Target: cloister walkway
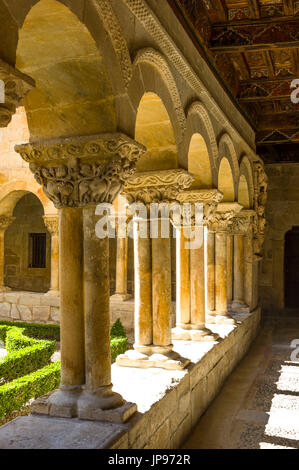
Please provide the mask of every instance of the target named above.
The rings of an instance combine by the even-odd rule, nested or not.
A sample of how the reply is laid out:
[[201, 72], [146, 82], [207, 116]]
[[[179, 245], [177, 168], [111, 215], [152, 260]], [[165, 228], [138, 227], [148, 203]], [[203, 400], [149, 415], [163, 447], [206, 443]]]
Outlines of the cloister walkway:
[[244, 449], [299, 448], [299, 353], [293, 362], [290, 355], [296, 350], [290, 345], [294, 339], [298, 339], [299, 347], [299, 319], [297, 324], [293, 323], [287, 327], [275, 326], [264, 326], [247, 355], [236, 368], [225, 384], [221, 392], [202, 417], [195, 429], [182, 447], [188, 449]]

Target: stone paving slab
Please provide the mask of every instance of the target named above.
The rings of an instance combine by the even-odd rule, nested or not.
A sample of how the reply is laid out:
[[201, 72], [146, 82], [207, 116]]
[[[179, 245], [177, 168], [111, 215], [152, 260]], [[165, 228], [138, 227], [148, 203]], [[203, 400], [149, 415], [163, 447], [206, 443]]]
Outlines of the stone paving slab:
[[0, 449], [99, 449], [103, 449], [108, 447], [125, 432], [126, 426], [114, 423], [86, 421], [75, 419], [56, 418], [45, 416], [28, 415], [30, 416], [20, 417], [6, 424], [1, 427], [0, 444]]

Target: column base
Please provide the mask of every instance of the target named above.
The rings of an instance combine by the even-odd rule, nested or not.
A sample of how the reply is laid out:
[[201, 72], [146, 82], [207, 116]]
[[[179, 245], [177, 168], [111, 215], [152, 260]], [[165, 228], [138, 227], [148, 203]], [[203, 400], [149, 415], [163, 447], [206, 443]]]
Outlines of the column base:
[[177, 353], [167, 348], [169, 347], [161, 347], [153, 345], [154, 346], [138, 346], [139, 349], [129, 350], [125, 353], [118, 356], [115, 363], [119, 366], [128, 367], [133, 367], [146, 369], [147, 368], [160, 368], [168, 370], [183, 370], [190, 362], [190, 360], [182, 357]]
[[129, 402], [125, 402], [120, 395], [112, 391], [112, 385], [104, 387], [92, 391], [87, 389], [83, 391], [78, 401], [78, 415], [79, 419], [98, 421], [103, 421], [125, 423], [137, 410], [137, 405]]
[[228, 314], [223, 314], [215, 312], [209, 312], [208, 316], [207, 314], [206, 323], [209, 324], [224, 324], [235, 325], [237, 324], [234, 318], [233, 318]]
[[51, 289], [43, 295], [48, 296], [54, 296], [58, 297], [60, 294], [59, 290], [53, 290]]
[[32, 414], [40, 414], [66, 418], [73, 418], [77, 417], [77, 403], [80, 395], [82, 391], [82, 387], [62, 387], [59, 389], [51, 392], [43, 396], [36, 399], [32, 404], [30, 408]]
[[250, 313], [250, 309], [248, 305], [244, 302], [237, 301], [233, 301], [229, 307], [229, 309], [231, 312], [240, 313]]
[[216, 341], [219, 337], [219, 335], [213, 332], [204, 326], [202, 328], [195, 325], [190, 324], [185, 326], [187, 327], [178, 326], [172, 329], [172, 340], [199, 341], [204, 342], [211, 341]]
[[0, 292], [9, 292], [13, 290], [9, 287], [5, 286], [0, 286]]
[[110, 300], [121, 301], [126, 301], [131, 299], [134, 297], [130, 294], [115, 294], [111, 296], [110, 295]]

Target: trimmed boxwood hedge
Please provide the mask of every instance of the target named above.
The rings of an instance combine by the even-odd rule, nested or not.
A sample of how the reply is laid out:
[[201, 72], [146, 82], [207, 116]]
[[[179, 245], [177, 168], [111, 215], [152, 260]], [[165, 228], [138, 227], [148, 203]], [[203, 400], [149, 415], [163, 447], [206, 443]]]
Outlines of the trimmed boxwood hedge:
[[32, 398], [36, 398], [45, 394], [54, 389], [59, 387], [60, 381], [60, 360], [34, 372], [30, 374], [14, 380], [4, 385], [0, 386], [0, 419], [6, 415], [22, 408], [22, 406]]
[[[56, 340], [60, 340], [60, 329], [59, 325], [49, 325], [29, 324], [21, 322], [0, 322], [0, 340], [4, 341], [7, 354], [0, 363], [0, 378], [11, 381], [0, 386], [0, 418], [14, 411], [20, 410], [29, 399], [36, 398], [49, 392], [59, 387], [60, 381], [60, 372], [61, 364], [59, 360], [54, 363], [49, 365], [52, 355], [55, 351], [56, 347]], [[128, 339], [119, 318], [111, 328], [111, 361], [114, 362], [119, 354], [124, 353], [128, 346]], [[50, 338], [55, 341], [49, 341]]]

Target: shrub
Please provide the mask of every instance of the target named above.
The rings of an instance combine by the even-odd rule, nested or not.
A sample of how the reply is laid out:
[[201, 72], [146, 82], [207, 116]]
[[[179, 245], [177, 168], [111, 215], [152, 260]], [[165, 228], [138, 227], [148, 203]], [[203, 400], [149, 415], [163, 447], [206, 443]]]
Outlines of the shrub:
[[[1, 326], [8, 328], [13, 326], [25, 329], [25, 335], [38, 339], [44, 339], [60, 341], [60, 325], [52, 325], [40, 324], [21, 322], [16, 322], [0, 321], [0, 332], [1, 330]], [[0, 333], [0, 339], [1, 337], [1, 331]]]
[[60, 361], [56, 362], [30, 374], [14, 380], [0, 387], [0, 419], [6, 415], [22, 408], [22, 406], [32, 398], [36, 398], [45, 394], [53, 390], [59, 386], [60, 380]]
[[126, 337], [126, 332], [124, 327], [121, 322], [120, 318], [119, 317], [113, 325], [112, 325], [110, 333], [111, 338], [116, 337], [120, 338], [121, 337]]
[[112, 364], [116, 359], [119, 354], [123, 354], [127, 349], [128, 345], [128, 338], [126, 337], [122, 337], [120, 338], [111, 338], [111, 343], [110, 341], [111, 349], [111, 360]]

